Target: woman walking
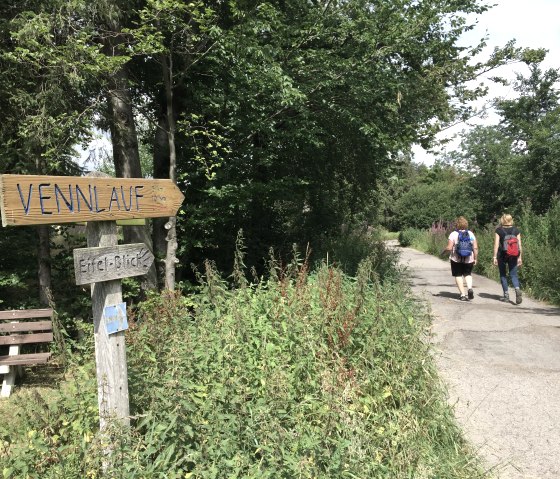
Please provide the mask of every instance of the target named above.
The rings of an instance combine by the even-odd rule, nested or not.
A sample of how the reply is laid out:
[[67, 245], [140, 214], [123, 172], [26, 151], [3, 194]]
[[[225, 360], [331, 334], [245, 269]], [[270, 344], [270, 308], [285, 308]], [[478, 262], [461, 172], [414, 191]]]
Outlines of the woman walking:
[[[447, 247], [442, 251], [442, 255], [450, 251], [450, 257], [451, 271], [459, 291], [461, 301], [467, 301], [474, 298], [473, 285], [472, 270], [477, 261], [478, 251], [478, 246], [476, 238], [472, 232], [468, 230], [468, 222], [462, 215], [456, 219], [456, 230], [449, 235]], [[467, 291], [465, 295], [464, 281], [467, 285]]]
[[507, 272], [509, 269], [509, 274], [516, 293], [515, 304], [521, 304], [522, 300], [522, 293], [520, 287], [517, 270], [522, 264], [522, 254], [521, 235], [519, 229], [513, 225], [513, 217], [509, 214], [503, 214], [500, 220], [500, 225], [495, 231], [495, 235], [493, 255], [493, 264], [498, 266], [503, 292], [503, 297], [499, 299], [505, 302], [509, 302], [509, 290]]

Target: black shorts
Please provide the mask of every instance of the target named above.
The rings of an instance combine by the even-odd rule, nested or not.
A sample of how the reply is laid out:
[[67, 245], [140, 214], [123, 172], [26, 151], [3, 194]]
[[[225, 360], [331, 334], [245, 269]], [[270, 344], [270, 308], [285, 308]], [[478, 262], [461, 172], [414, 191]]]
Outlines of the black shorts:
[[452, 276], [455, 277], [468, 276], [472, 274], [473, 266], [474, 268], [474, 263], [469, 263], [455, 262], [452, 260], [450, 260]]

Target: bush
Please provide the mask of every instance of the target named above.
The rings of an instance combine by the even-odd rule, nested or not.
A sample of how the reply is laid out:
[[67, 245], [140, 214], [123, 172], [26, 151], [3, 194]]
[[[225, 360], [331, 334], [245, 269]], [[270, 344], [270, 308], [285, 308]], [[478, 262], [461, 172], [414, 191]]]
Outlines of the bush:
[[[380, 283], [371, 259], [361, 264], [355, 277], [346, 276], [340, 269], [324, 265], [310, 275], [305, 261], [296, 261], [283, 268], [271, 261], [270, 279], [251, 285], [245, 279], [236, 290], [228, 289], [211, 264], [207, 264], [198, 295], [153, 295], [140, 307], [137, 326], [127, 332], [129, 383], [133, 421], [130, 431], [112, 431], [113, 453], [103, 475], [122, 478], [317, 478], [370, 477], [380, 478], [435, 477], [460, 478], [483, 477], [459, 432], [435, 372], [426, 335], [429, 318], [399, 282]], [[5, 478], [101, 478], [100, 462], [104, 452], [91, 412], [96, 410], [90, 355], [86, 366], [80, 366], [73, 378], [77, 388], [73, 394], [60, 393], [58, 399], [48, 402], [29, 399], [19, 405], [35, 412], [3, 434], [4, 450], [0, 449]]]
[[[475, 217], [478, 206], [478, 201], [473, 199], [477, 196], [466, 183], [464, 178], [459, 177], [452, 179], [447, 179], [428, 184], [424, 183], [414, 185], [397, 200], [395, 205], [396, 217], [394, 221], [397, 226], [404, 229], [408, 227], [428, 229], [436, 221], [455, 218], [460, 215], [470, 218]], [[466, 201], [459, 200], [466, 197]]]
[[407, 228], [399, 233], [398, 239], [401, 246], [406, 247], [411, 246], [414, 242], [417, 236], [421, 233], [419, 230], [412, 228]]
[[560, 281], [560, 225], [560, 199], [556, 198], [553, 202], [551, 207], [544, 215], [537, 215], [526, 207], [517, 224], [522, 233], [523, 265], [520, 269], [520, 280], [533, 297], [549, 300], [560, 305], [560, 289], [558, 285]]
[[386, 247], [383, 241], [386, 237], [387, 233], [385, 229], [376, 229], [370, 232], [363, 232], [355, 231], [347, 233], [334, 240], [330, 241], [326, 248], [330, 264], [336, 264], [346, 275], [355, 276], [358, 270], [360, 263], [368, 257], [378, 278], [385, 279], [395, 279], [396, 275], [398, 258], [396, 252]]

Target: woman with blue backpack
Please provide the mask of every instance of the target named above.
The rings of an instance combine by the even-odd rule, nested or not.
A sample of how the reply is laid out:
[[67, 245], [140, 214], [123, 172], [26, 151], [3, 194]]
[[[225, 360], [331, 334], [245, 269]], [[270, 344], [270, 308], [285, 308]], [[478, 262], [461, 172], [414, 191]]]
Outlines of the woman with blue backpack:
[[[447, 247], [442, 251], [442, 255], [448, 252], [451, 265], [451, 271], [459, 291], [461, 301], [467, 301], [474, 298], [472, 273], [473, 268], [477, 261], [478, 251], [478, 246], [476, 238], [472, 232], [468, 230], [468, 222], [462, 215], [456, 219], [456, 230], [449, 234]], [[467, 285], [467, 291], [465, 295], [464, 281]]]
[[493, 264], [498, 266], [503, 292], [503, 296], [499, 299], [505, 302], [509, 302], [509, 290], [507, 274], [508, 268], [511, 281], [515, 289], [516, 296], [515, 303], [520, 305], [522, 301], [522, 294], [517, 272], [518, 267], [522, 265], [522, 259], [521, 236], [519, 229], [513, 225], [513, 217], [509, 214], [503, 214], [500, 220], [500, 225], [495, 231], [495, 236], [493, 256]]

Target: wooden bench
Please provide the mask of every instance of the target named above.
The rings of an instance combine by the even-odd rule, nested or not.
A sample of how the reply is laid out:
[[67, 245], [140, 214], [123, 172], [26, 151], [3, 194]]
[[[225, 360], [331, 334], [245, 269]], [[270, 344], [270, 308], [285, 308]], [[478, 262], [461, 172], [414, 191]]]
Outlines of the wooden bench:
[[27, 366], [45, 363], [52, 357], [50, 352], [20, 354], [20, 349], [22, 345], [53, 342], [52, 320], [53, 310], [49, 308], [45, 309], [0, 311], [0, 347], [9, 346], [8, 355], [0, 355], [0, 374], [5, 374], [0, 395], [2, 397], [9, 397], [18, 372], [21, 373], [21, 366]]

